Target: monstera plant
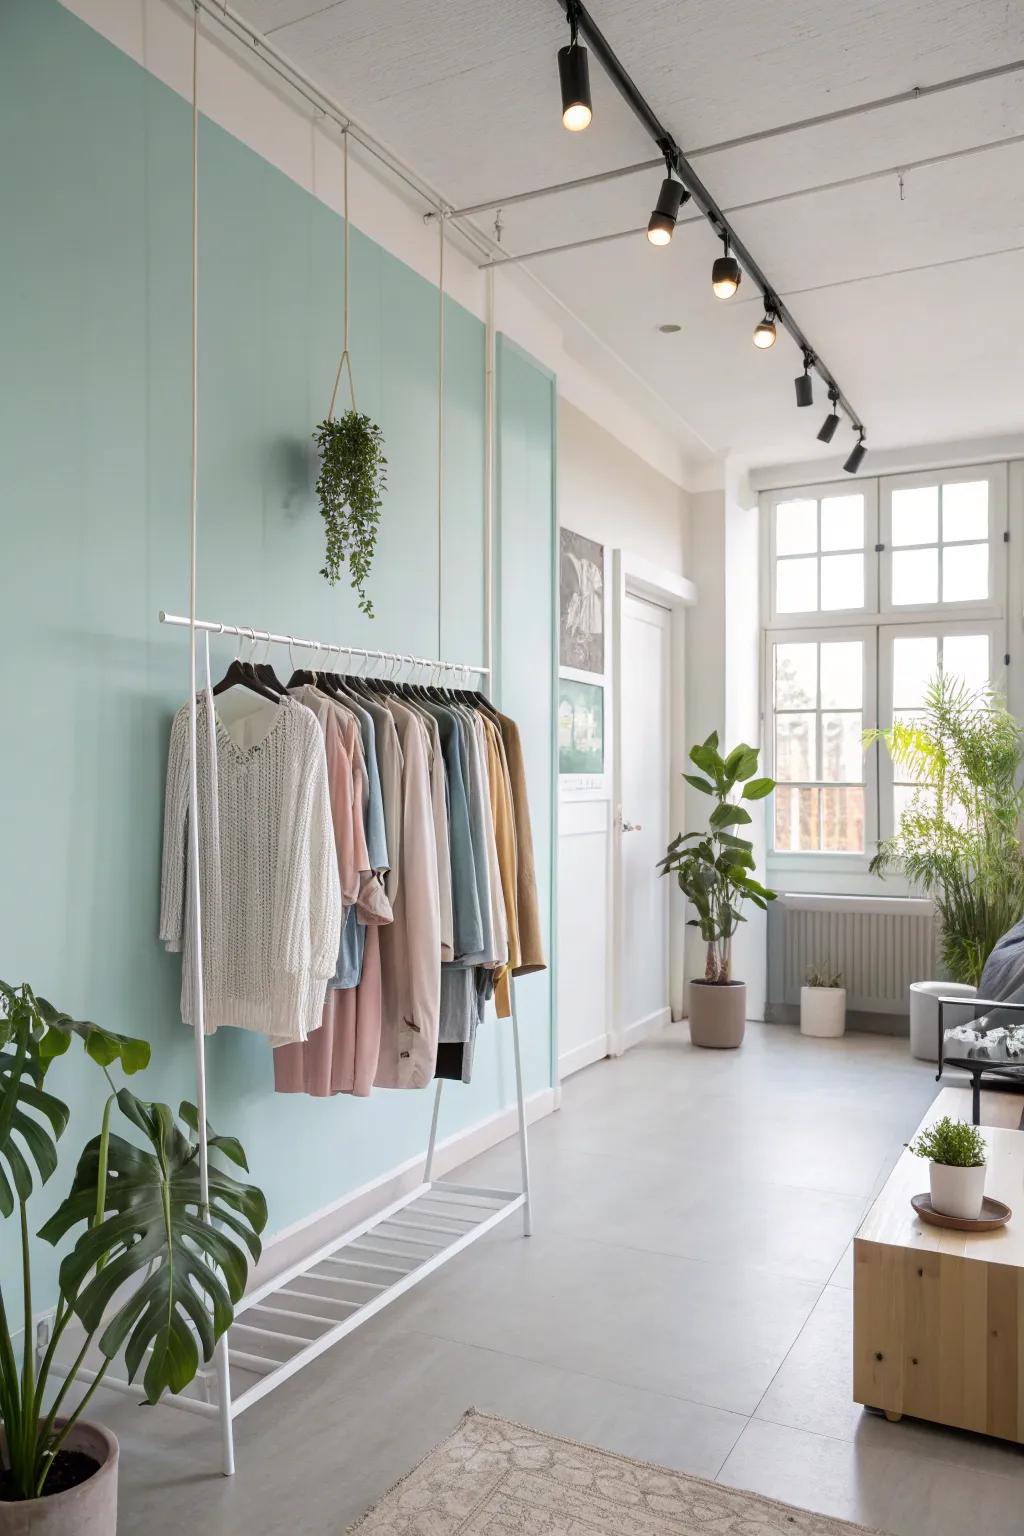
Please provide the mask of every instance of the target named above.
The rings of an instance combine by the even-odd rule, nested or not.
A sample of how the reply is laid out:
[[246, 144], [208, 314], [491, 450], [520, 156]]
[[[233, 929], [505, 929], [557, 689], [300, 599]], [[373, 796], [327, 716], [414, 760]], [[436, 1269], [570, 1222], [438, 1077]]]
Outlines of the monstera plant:
[[[61, 1450], [111, 1363], [122, 1351], [129, 1381], [141, 1374], [147, 1403], [187, 1386], [230, 1324], [246, 1284], [249, 1258], [258, 1260], [267, 1213], [264, 1195], [226, 1171], [222, 1159], [246, 1170], [245, 1154], [237, 1141], [209, 1132], [208, 1205], [202, 1199], [196, 1108], [183, 1102], [177, 1120], [167, 1105], [145, 1103], [113, 1080], [112, 1067], [131, 1075], [149, 1065], [150, 1045], [63, 1014], [26, 984], [16, 987], [0, 981], [0, 1217], [15, 1220], [20, 1233], [23, 1346], [19, 1360], [12, 1335], [9, 1299], [0, 1292], [0, 1415], [4, 1432], [0, 1455], [2, 1499], [36, 1499], [50, 1494]], [[34, 1348], [29, 1200], [59, 1167], [59, 1142], [69, 1123], [69, 1107], [45, 1087], [48, 1067], [77, 1041], [110, 1084], [98, 1134], [82, 1150], [70, 1192], [37, 1235], [51, 1244], [77, 1234], [59, 1269], [58, 1298], [49, 1339], [40, 1359]], [[57, 1365], [58, 1346], [73, 1319], [80, 1325], [77, 1353], [71, 1365]], [[68, 1400], [94, 1346], [102, 1360], [73, 1406]], [[112, 1129], [115, 1108], [136, 1137], [129, 1140]]]

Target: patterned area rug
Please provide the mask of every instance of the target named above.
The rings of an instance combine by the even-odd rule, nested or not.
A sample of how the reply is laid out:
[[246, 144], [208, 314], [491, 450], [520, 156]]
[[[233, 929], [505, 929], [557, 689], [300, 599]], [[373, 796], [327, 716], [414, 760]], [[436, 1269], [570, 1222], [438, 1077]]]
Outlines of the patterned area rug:
[[700, 1479], [545, 1434], [471, 1409], [451, 1436], [431, 1452], [349, 1530], [363, 1536], [692, 1536], [863, 1536], [865, 1529]]

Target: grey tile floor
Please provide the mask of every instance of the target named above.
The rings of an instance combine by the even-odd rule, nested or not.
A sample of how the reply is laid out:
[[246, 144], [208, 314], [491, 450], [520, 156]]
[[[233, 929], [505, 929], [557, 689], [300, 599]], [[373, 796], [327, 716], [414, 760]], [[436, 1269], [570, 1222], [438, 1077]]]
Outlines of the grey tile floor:
[[[215, 1427], [165, 1407], [144, 1411], [105, 1393], [96, 1410], [123, 1439], [121, 1533], [336, 1536], [474, 1405], [566, 1436], [757, 1491], [902, 1536], [953, 1536], [974, 1528], [993, 1536], [1021, 1532], [1024, 1462], [1015, 1447], [907, 1421], [893, 1426], [850, 1402], [851, 1238], [868, 1203], [937, 1090], [930, 1069], [910, 1059], [905, 1042], [869, 1036], [814, 1042], [783, 1026], [752, 1026], [741, 1053], [694, 1051], [683, 1027], [673, 1027], [619, 1061], [599, 1063], [566, 1083], [562, 1111], [532, 1128], [535, 1235], [524, 1242], [514, 1218], [244, 1416], [237, 1424], [238, 1474], [220, 1478]], [[466, 1166], [465, 1176], [487, 1182], [517, 1177], [514, 1140]]]

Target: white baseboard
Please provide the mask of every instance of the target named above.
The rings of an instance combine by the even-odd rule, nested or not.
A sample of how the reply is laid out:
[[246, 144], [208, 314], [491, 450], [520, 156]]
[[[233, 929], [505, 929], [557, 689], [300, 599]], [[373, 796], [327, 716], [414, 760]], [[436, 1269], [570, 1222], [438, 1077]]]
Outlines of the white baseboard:
[[667, 1005], [632, 1023], [619, 1036], [617, 1054], [621, 1054], [671, 1022], [671, 1009]]
[[[265, 1282], [417, 1186], [422, 1178], [426, 1148], [423, 1153], [403, 1162], [309, 1216], [277, 1232], [265, 1242], [262, 1258], [250, 1275], [248, 1290]], [[517, 1130], [517, 1107], [513, 1104], [478, 1123], [438, 1142], [434, 1159], [434, 1174], [441, 1177], [512, 1136]], [[531, 1096], [526, 1103], [527, 1122], [531, 1124], [558, 1109], [561, 1098], [559, 1089], [547, 1088]]]
[[603, 1032], [600, 1034], [559, 1056], [559, 1076], [562, 1080], [576, 1072], [611, 1054], [609, 1036]]

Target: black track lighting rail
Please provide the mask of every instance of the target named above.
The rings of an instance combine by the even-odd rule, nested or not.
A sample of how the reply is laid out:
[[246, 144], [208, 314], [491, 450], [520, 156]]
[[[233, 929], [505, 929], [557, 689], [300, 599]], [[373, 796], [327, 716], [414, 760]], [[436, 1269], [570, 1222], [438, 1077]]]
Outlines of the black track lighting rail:
[[709, 222], [719, 239], [728, 238], [731, 249], [748, 275], [762, 292], [766, 308], [791, 337], [801, 354], [813, 354], [815, 371], [825, 384], [830, 397], [839, 404], [854, 430], [863, 438], [866, 430], [862, 419], [842, 390], [836, 379], [748, 248], [737, 234], [719, 205], [683, 153], [674, 137], [660, 120], [614, 51], [582, 0], [556, 0], [568, 19], [573, 12], [578, 32], [593, 52], [611, 81], [674, 171], [695, 206]]

